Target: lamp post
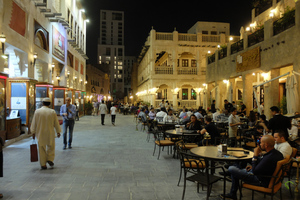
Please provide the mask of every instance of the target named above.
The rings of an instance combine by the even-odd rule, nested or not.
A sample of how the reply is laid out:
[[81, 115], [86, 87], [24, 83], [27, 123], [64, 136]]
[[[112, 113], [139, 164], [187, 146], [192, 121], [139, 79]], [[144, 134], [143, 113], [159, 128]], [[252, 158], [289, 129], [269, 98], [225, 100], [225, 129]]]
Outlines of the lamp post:
[[35, 52], [33, 56], [34, 60], [32, 64], [33, 64], [33, 68], [35, 66], [36, 60], [38, 56], [37, 52], [36, 54]]

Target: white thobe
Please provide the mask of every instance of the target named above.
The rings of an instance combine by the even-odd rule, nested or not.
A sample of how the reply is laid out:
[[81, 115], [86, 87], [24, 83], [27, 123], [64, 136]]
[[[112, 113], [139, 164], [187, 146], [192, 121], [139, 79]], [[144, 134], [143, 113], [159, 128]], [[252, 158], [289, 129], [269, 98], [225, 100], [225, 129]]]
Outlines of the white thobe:
[[61, 127], [60, 127], [56, 112], [52, 109], [46, 106], [44, 106], [41, 108], [36, 110], [34, 114], [31, 126], [31, 133], [35, 134], [36, 137], [38, 141], [39, 150], [40, 162], [41, 166], [45, 166], [47, 161], [52, 161], [53, 163], [55, 156], [55, 134], [54, 127], [57, 133], [61, 133]]

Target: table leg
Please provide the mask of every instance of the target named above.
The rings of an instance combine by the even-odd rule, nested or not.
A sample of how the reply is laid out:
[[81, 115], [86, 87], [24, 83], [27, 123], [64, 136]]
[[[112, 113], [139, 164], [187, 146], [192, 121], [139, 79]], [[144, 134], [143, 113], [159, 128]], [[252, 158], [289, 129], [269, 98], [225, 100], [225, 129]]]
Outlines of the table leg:
[[297, 163], [297, 168], [296, 179], [295, 184], [296, 182], [295, 191], [296, 193], [300, 192], [298, 191], [299, 177], [299, 164], [300, 164], [298, 161]]

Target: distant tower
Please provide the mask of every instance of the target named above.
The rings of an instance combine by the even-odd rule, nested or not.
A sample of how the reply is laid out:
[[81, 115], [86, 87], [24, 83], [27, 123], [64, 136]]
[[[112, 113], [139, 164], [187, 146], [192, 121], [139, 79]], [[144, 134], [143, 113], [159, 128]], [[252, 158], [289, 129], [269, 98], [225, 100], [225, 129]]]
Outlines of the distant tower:
[[98, 43], [98, 62], [103, 70], [108, 71], [109, 69], [111, 87], [110, 88], [112, 98], [123, 98], [125, 94], [124, 93], [124, 58], [125, 54], [124, 41], [124, 12], [120, 11], [100, 10], [100, 37]]

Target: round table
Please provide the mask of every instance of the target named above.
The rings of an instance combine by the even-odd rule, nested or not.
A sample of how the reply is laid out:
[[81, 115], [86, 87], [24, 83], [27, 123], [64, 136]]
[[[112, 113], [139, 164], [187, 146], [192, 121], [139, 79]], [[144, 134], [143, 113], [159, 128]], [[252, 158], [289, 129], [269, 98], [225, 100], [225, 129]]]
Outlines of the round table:
[[[191, 153], [192, 153], [208, 160], [217, 161], [235, 161], [248, 160], [253, 158], [254, 153], [250, 151], [239, 148], [235, 149], [236, 148], [231, 148], [228, 150], [226, 155], [223, 155], [221, 151], [220, 153], [217, 146], [200, 146], [202, 147], [198, 147], [191, 149]], [[249, 154], [244, 154], [244, 152], [249, 152]]]
[[183, 130], [179, 132], [175, 132], [177, 131], [174, 129], [170, 130], [166, 130], [165, 133], [168, 134], [176, 136], [187, 136], [200, 135], [194, 130]]

